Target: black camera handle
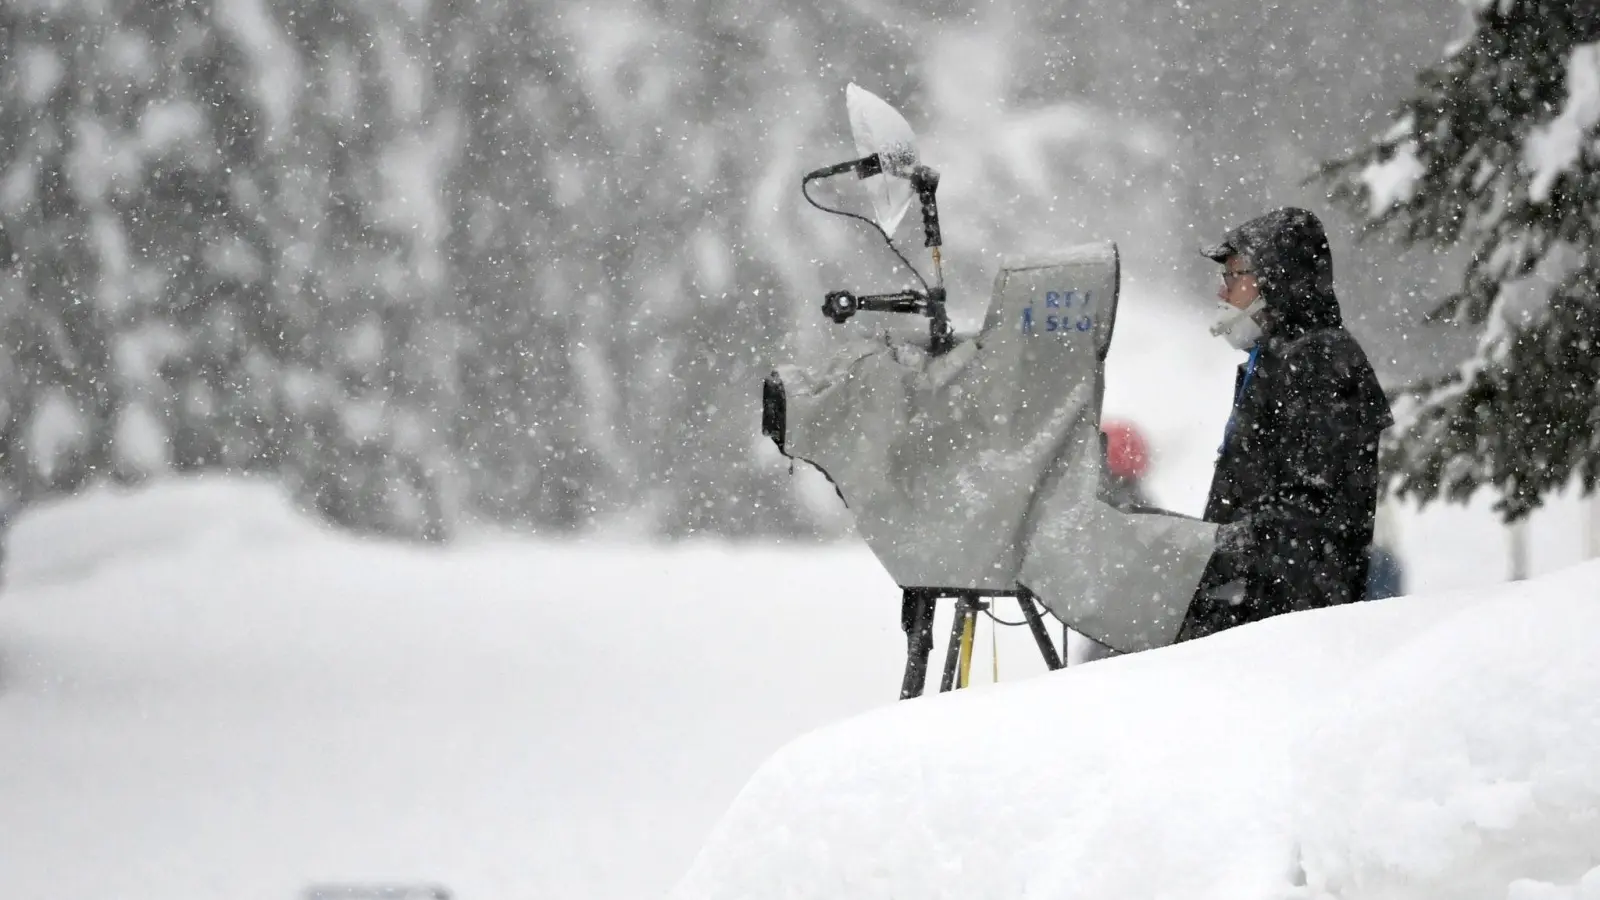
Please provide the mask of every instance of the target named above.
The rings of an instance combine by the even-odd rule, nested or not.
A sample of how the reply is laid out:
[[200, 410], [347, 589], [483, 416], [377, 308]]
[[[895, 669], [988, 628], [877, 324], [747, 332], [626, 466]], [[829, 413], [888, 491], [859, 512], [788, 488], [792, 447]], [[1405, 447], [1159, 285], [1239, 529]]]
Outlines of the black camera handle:
[[826, 295], [823, 305], [824, 315], [836, 323], [842, 323], [857, 311], [922, 314], [929, 318], [930, 354], [941, 355], [953, 348], [954, 336], [946, 308], [947, 297], [942, 270], [942, 233], [939, 222], [936, 194], [940, 179], [938, 171], [920, 164], [913, 167], [908, 177], [921, 205], [925, 246], [931, 249], [935, 281], [931, 286], [893, 244], [891, 237], [873, 220], [857, 214], [824, 206], [812, 199], [806, 189], [811, 181], [852, 172], [860, 179], [880, 174], [886, 177], [906, 177], [887, 173], [879, 153], [811, 171], [802, 179], [802, 193], [810, 203], [823, 211], [864, 221], [878, 231], [890, 248], [921, 282], [924, 290], [859, 296], [847, 291], [833, 291]]

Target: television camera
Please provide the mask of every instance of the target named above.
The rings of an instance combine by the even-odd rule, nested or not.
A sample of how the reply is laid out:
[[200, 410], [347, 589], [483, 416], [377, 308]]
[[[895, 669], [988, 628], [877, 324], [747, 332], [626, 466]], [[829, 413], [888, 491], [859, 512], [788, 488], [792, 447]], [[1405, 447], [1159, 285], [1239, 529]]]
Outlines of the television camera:
[[[952, 597], [956, 604], [940, 690], [967, 686], [977, 617], [998, 597], [1014, 598], [1048, 668], [1059, 668], [1064, 660], [1045, 627], [1040, 605], [1072, 629], [1125, 653], [1173, 642], [1215, 544], [1215, 525], [1162, 510], [1115, 508], [1100, 498], [1105, 449], [1099, 427], [1104, 371], [1119, 299], [1120, 261], [1114, 242], [1093, 243], [1039, 256], [1002, 258], [985, 320], [976, 335], [956, 336], [948, 316], [937, 199], [939, 173], [922, 162], [910, 124], [884, 100], [852, 84], [845, 93], [857, 158], [811, 171], [802, 178], [802, 194], [816, 208], [874, 227], [919, 285], [886, 294], [830, 290], [821, 304], [825, 317], [842, 324], [858, 313], [908, 314], [928, 318], [927, 344], [894, 340], [850, 343], [822, 366], [779, 365], [763, 383], [762, 430], [786, 456], [817, 466], [834, 484], [866, 542], [902, 590], [901, 623], [908, 642], [901, 698], [923, 693], [937, 602]], [[853, 175], [871, 201], [872, 217], [820, 204], [809, 191], [814, 181]], [[892, 238], [914, 200], [921, 210], [923, 244], [931, 253], [932, 283], [899, 251]]]

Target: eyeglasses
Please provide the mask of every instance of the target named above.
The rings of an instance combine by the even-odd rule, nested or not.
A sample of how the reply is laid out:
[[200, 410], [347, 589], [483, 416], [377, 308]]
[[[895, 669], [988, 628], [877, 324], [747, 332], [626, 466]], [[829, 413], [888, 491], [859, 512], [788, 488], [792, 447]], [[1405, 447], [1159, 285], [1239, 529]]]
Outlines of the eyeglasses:
[[1222, 277], [1223, 281], [1230, 286], [1245, 276], [1255, 274], [1255, 270], [1248, 269], [1242, 270], [1224, 270]]

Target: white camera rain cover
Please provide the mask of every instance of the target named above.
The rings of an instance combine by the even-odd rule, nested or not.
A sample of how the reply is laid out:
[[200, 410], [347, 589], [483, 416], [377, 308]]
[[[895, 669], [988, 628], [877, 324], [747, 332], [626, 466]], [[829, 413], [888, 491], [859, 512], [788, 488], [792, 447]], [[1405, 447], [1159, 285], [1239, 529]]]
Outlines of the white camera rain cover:
[[918, 345], [893, 342], [860, 343], [815, 372], [784, 365], [775, 371], [784, 393], [784, 453], [817, 466], [829, 477], [852, 512], [858, 530], [894, 580], [902, 587], [996, 590], [1027, 588], [1073, 629], [1125, 653], [1166, 645], [1176, 638], [1214, 545], [1215, 525], [1174, 514], [1124, 512], [1099, 500], [1102, 460], [1099, 432], [1104, 360], [1115, 320], [1120, 271], [1114, 243], [1075, 247], [1052, 257], [1003, 260], [983, 329], [937, 358]]

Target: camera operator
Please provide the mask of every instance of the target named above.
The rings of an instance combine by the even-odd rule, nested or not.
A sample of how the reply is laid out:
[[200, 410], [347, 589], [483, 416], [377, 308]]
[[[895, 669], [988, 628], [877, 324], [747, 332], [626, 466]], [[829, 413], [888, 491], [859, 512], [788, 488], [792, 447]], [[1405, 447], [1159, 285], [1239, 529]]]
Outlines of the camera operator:
[[1390, 407], [1362, 348], [1345, 328], [1333, 286], [1332, 256], [1322, 224], [1308, 211], [1286, 207], [1247, 222], [1203, 253], [1224, 266], [1215, 333], [1249, 356], [1237, 373], [1232, 411], [1217, 460], [1204, 518], [1219, 525], [1217, 547], [1177, 640], [1183, 641], [1287, 612], [1347, 603], [1364, 598], [1378, 492], [1378, 443], [1381, 432], [1393, 423]]

